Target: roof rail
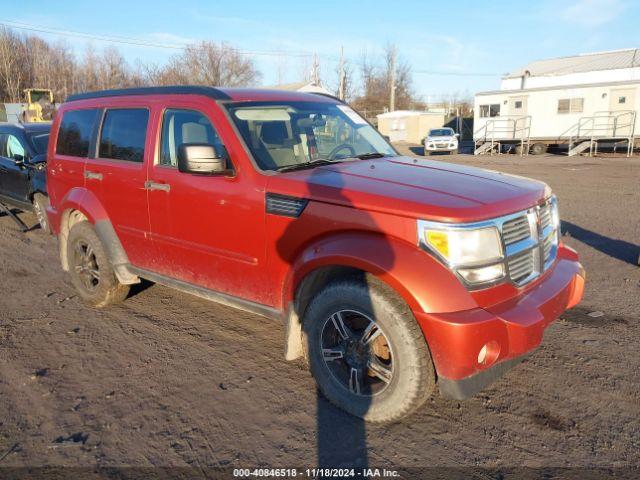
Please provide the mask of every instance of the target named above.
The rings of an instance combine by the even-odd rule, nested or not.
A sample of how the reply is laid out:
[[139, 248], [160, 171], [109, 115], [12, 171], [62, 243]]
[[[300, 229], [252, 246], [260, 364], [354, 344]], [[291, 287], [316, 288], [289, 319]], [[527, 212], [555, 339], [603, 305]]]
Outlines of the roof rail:
[[161, 86], [159, 87], [144, 87], [120, 89], [107, 90], [75, 94], [67, 97], [66, 102], [98, 98], [139, 95], [159, 95], [182, 94], [200, 95], [207, 96], [216, 100], [226, 100], [231, 98], [228, 95], [218, 88], [203, 86]]

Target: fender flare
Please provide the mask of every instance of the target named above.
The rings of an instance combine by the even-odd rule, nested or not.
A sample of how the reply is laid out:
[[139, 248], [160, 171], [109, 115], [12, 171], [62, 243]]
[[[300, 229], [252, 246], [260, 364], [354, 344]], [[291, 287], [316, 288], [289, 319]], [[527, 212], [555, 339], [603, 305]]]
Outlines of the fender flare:
[[109, 218], [106, 211], [96, 196], [85, 188], [77, 187], [70, 190], [60, 203], [60, 210], [62, 214], [59, 219], [61, 224], [58, 228], [60, 240], [60, 253], [63, 270], [68, 271], [69, 267], [66, 252], [66, 245], [69, 229], [62, 228], [62, 223], [67, 220], [67, 212], [78, 211], [92, 224], [98, 237], [105, 249], [110, 262], [119, 281], [123, 284], [139, 283], [140, 278], [129, 271], [129, 259]]
[[306, 246], [291, 266], [284, 278], [282, 304], [285, 308], [285, 329], [286, 333], [285, 358], [290, 361], [302, 355], [302, 316], [305, 312], [298, 312], [296, 306], [296, 294], [304, 279], [313, 272], [324, 267], [342, 266], [356, 268], [373, 275], [393, 289], [407, 304], [413, 312], [435, 313], [467, 310], [478, 307], [471, 295], [451, 271], [417, 246], [395, 238], [386, 237], [377, 233], [357, 232], [350, 232], [320, 239]]
[[302, 280], [314, 270], [328, 266], [338, 266], [353, 267], [374, 275], [394, 289], [405, 301], [411, 309], [427, 313], [454, 312], [478, 307], [468, 291], [449, 269], [418, 247], [401, 240], [373, 233], [359, 232], [350, 232], [321, 239], [311, 243], [299, 254], [289, 270], [284, 281], [282, 305], [286, 306], [295, 299], [296, 291]]

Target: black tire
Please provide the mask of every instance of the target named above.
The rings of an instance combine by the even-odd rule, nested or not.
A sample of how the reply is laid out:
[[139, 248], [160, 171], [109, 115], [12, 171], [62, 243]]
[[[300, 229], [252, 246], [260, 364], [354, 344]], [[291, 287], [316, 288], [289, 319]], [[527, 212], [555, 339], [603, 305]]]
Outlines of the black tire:
[[546, 145], [542, 143], [536, 143], [532, 145], [531, 149], [531, 153], [534, 155], [541, 155], [546, 153], [548, 149], [547, 145]]
[[[387, 286], [373, 278], [351, 278], [334, 282], [325, 287], [311, 302], [304, 316], [303, 327], [306, 339], [305, 351], [311, 371], [321, 391], [330, 402], [351, 414], [371, 422], [379, 423], [396, 421], [410, 414], [423, 405], [435, 388], [435, 373], [429, 350], [421, 330], [407, 305]], [[353, 325], [356, 320], [363, 321], [356, 315], [363, 314], [369, 318], [381, 332], [369, 343], [377, 345], [367, 347], [368, 355], [364, 368], [359, 364], [360, 375], [355, 374], [356, 382], [352, 382], [354, 368], [351, 359], [354, 349], [344, 345], [327, 348], [328, 330], [335, 327], [338, 311], [348, 328], [347, 332], [355, 334]], [[379, 376], [372, 368], [372, 362], [379, 366], [383, 363], [385, 375]], [[334, 353], [341, 349], [344, 356], [339, 358]], [[373, 351], [382, 347], [382, 357]], [[347, 312], [355, 318], [346, 319]], [[358, 384], [359, 388], [352, 388], [352, 383]], [[325, 355], [335, 358], [325, 360]], [[338, 339], [347, 343], [351, 340]]]
[[104, 248], [90, 222], [84, 221], [74, 225], [69, 232], [67, 247], [67, 255], [71, 280], [79, 295], [87, 303], [98, 308], [123, 301], [129, 293], [129, 286], [122, 284], [118, 281]]
[[37, 218], [41, 228], [44, 233], [50, 234], [51, 230], [46, 212], [46, 209], [49, 204], [49, 199], [44, 194], [36, 193], [33, 198], [33, 210]]

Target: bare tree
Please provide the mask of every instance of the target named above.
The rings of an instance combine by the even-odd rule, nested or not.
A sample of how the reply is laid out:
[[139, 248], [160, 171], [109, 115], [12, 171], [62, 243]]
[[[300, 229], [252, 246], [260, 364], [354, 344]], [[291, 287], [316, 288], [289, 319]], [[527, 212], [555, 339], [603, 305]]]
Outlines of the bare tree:
[[[385, 49], [382, 56], [382, 65], [373, 64], [366, 51], [363, 53], [360, 66], [361, 92], [352, 102], [355, 108], [362, 110], [381, 112], [388, 108], [392, 77], [391, 73], [394, 63], [392, 58], [394, 46], [390, 44]], [[420, 102], [413, 92], [412, 87], [412, 76], [409, 64], [404, 60], [396, 58], [395, 65], [395, 109], [406, 109], [415, 108]]]
[[260, 76], [252, 60], [245, 57], [235, 49], [224, 43], [202, 42], [196, 45], [186, 47], [184, 53], [174, 56], [169, 62], [167, 67], [159, 71], [157, 77], [153, 79], [154, 83], [163, 85], [178, 84], [191, 84], [236, 87], [256, 84]]
[[11, 102], [19, 102], [21, 98], [21, 90], [23, 78], [23, 71], [20, 60], [24, 54], [24, 45], [21, 38], [11, 30], [2, 27], [0, 30], [0, 80], [3, 92], [3, 96]]

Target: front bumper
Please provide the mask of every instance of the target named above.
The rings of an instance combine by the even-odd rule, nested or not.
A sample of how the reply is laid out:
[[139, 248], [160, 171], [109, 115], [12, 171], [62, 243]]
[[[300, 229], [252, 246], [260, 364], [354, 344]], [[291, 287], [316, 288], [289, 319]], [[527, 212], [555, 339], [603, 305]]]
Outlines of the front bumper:
[[[556, 264], [532, 287], [519, 296], [489, 307], [451, 313], [431, 314], [414, 312], [427, 340], [438, 376], [439, 389], [444, 396], [459, 399], [468, 398], [490, 384], [540, 344], [545, 328], [566, 310], [578, 304], [583, 296], [585, 273], [574, 253], [561, 246]], [[479, 364], [479, 354], [486, 344], [484, 361]]]
[[442, 145], [430, 145], [429, 144], [425, 145], [425, 151], [432, 152], [440, 151], [445, 152], [449, 152], [454, 151], [458, 149], [458, 145], [448, 145], [450, 144]]

